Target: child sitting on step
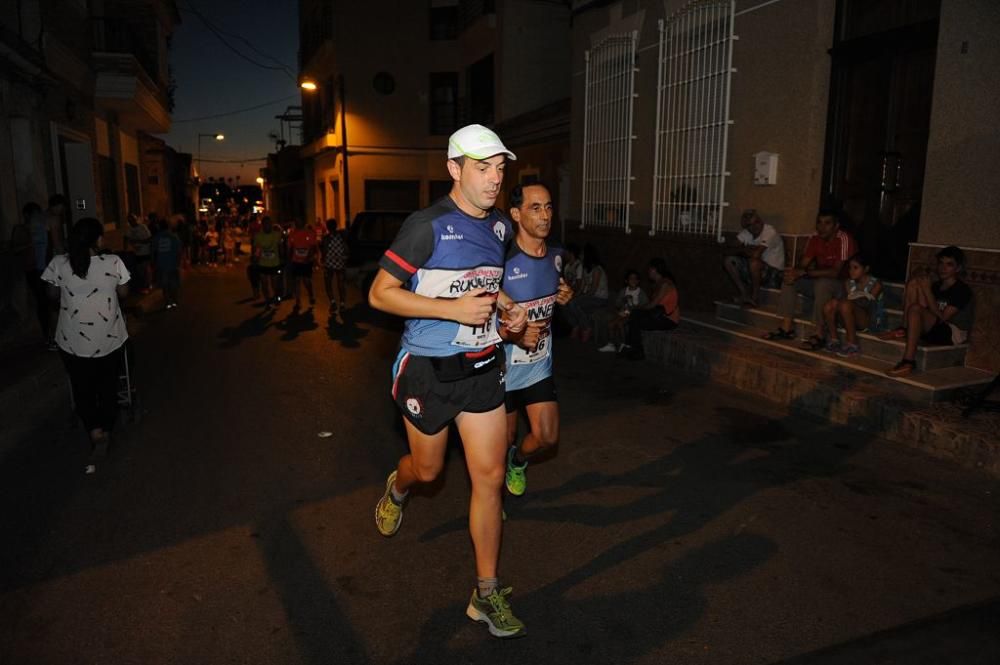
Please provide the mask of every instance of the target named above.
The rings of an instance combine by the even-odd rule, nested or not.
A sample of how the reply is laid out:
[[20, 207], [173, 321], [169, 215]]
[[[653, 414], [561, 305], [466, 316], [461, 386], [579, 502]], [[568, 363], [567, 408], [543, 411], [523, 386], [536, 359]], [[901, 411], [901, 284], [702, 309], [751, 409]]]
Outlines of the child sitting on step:
[[[849, 358], [860, 354], [861, 350], [858, 344], [857, 330], [879, 330], [884, 327], [885, 315], [883, 286], [880, 280], [871, 273], [870, 261], [858, 253], [848, 259], [848, 278], [845, 283], [846, 297], [831, 299], [823, 308], [824, 319], [831, 338], [823, 349], [842, 357]], [[840, 342], [837, 335], [837, 318], [842, 322], [845, 332], [844, 344]]]

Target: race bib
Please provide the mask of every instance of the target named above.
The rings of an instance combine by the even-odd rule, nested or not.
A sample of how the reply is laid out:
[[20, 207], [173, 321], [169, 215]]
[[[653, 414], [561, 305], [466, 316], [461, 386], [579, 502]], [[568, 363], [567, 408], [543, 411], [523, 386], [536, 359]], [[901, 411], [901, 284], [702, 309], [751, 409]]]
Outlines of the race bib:
[[305, 258], [308, 256], [309, 252], [308, 248], [295, 248], [294, 252], [297, 258]]
[[529, 351], [519, 346], [514, 345], [510, 360], [511, 365], [517, 365], [532, 364], [543, 360], [548, 357], [550, 353], [551, 341], [549, 330], [547, 328], [539, 338], [538, 343], [534, 351]]
[[495, 311], [483, 326], [471, 326], [459, 324], [457, 333], [455, 337], [452, 341], [452, 345], [471, 348], [482, 348], [491, 344], [496, 344], [502, 341], [497, 331], [496, 314]]
[[532, 352], [514, 344], [510, 360], [511, 365], [520, 365], [536, 363], [545, 359], [550, 355], [551, 347], [551, 322], [556, 296], [555, 294], [531, 301], [518, 303], [527, 310], [528, 322], [545, 322], [545, 328], [541, 331], [536, 348]]
[[261, 257], [265, 259], [271, 259], [277, 257], [277, 252], [272, 249], [262, 249], [261, 253]]

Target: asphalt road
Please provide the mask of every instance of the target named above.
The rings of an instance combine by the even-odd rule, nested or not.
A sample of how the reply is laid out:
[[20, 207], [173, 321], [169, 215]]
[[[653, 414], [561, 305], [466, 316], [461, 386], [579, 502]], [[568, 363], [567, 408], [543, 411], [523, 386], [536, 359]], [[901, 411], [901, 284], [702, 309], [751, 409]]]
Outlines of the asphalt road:
[[404, 449], [401, 426], [389, 397], [389, 369], [399, 325], [356, 305], [341, 319], [330, 320], [325, 305], [296, 315], [287, 302], [272, 316], [244, 301], [250, 292], [239, 270], [187, 274], [180, 309], [148, 315], [135, 341], [143, 420], [119, 428], [112, 457], [87, 476], [82, 429], [68, 427], [65, 407], [50, 414], [0, 461], [2, 547], [0, 551], [0, 664], [384, 663], [513, 663], [898, 664], [1000, 663], [1000, 482], [849, 429], [791, 416], [783, 408], [644, 363], [624, 362], [562, 338], [555, 343], [563, 425], [559, 454], [530, 468], [528, 494], [508, 501], [501, 576], [514, 587], [514, 608], [530, 629], [526, 639], [499, 642], [463, 615], [475, 576], [466, 526], [468, 483], [459, 446], [452, 447], [443, 481], [413, 497], [396, 538], [378, 536], [371, 517], [386, 475]]

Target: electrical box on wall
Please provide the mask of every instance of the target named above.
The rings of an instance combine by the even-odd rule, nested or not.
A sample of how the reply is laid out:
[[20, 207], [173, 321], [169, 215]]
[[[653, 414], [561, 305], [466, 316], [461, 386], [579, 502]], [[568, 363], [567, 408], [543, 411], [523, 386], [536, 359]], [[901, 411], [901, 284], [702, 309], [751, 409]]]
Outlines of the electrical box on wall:
[[779, 154], [765, 151], [762, 151], [754, 154], [754, 162], [753, 185], [777, 185], [777, 175]]

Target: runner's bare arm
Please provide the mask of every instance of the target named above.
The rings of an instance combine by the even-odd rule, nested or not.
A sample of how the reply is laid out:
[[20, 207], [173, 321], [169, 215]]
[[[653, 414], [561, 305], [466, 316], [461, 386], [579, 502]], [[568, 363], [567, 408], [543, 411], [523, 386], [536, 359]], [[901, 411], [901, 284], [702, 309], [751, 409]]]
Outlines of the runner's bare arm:
[[378, 270], [368, 295], [369, 304], [376, 309], [405, 318], [415, 318], [438, 319], [454, 321], [467, 325], [483, 325], [489, 320], [493, 310], [494, 299], [483, 288], [475, 289], [460, 298], [453, 299], [431, 298], [413, 293], [403, 287], [403, 282], [382, 269]]
[[497, 303], [499, 310], [504, 313], [501, 317], [501, 321], [511, 332], [516, 333], [522, 332], [526, 324], [528, 314], [526, 309], [514, 302], [502, 289], [498, 294]]

